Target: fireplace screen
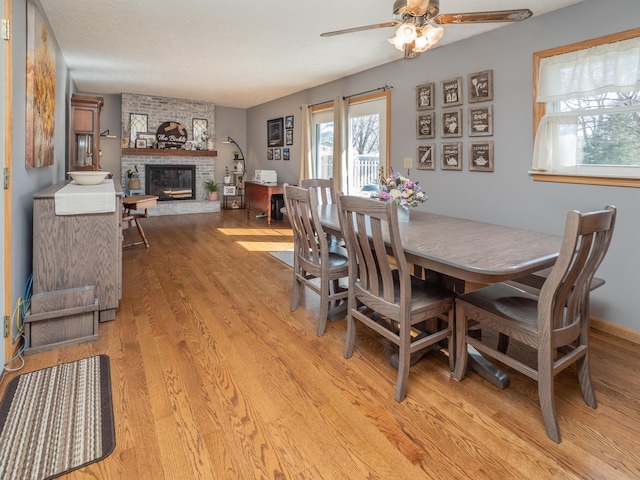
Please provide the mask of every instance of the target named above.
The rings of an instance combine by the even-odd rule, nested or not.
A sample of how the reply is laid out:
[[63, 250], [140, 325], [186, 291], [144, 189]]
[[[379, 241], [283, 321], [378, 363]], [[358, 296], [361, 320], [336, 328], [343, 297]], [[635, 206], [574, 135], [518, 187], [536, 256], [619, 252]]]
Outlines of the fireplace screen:
[[159, 201], [178, 200], [190, 200], [195, 199], [195, 183], [196, 169], [195, 165], [145, 165], [145, 192], [149, 195], [153, 195], [158, 196]]

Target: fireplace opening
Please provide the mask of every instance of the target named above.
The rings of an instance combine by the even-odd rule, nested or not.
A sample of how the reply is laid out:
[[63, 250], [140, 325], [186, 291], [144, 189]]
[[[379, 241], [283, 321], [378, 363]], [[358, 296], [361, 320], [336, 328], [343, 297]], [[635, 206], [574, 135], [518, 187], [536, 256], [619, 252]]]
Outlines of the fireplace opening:
[[191, 200], [195, 199], [195, 189], [196, 165], [145, 165], [145, 194], [158, 196], [158, 201], [181, 200]]

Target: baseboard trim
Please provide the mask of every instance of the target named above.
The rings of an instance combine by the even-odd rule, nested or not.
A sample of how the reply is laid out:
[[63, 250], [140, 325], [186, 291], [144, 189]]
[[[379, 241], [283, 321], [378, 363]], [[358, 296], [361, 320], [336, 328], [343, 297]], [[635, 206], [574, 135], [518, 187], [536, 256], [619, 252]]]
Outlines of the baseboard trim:
[[595, 330], [620, 338], [630, 341], [634, 343], [640, 344], [640, 332], [629, 329], [598, 318], [591, 317], [590, 322], [590, 327]]

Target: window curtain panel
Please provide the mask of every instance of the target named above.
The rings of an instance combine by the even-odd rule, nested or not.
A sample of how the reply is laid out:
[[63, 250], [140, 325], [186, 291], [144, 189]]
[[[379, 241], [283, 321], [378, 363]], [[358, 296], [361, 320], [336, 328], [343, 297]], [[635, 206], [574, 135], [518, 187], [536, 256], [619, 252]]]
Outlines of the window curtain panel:
[[312, 161], [313, 155], [312, 130], [313, 126], [312, 117], [312, 112], [309, 104], [304, 104], [301, 108], [302, 121], [301, 126], [302, 130], [301, 149], [301, 157], [299, 177], [300, 180], [311, 178], [313, 170]]
[[[558, 102], [571, 99], [591, 97], [610, 92], [629, 93], [640, 87], [640, 37], [540, 59], [537, 87], [538, 91], [536, 101], [540, 103]], [[585, 115], [601, 113], [594, 110], [574, 111], [567, 113], [548, 113], [541, 120], [536, 133], [532, 163], [532, 170], [567, 174], [576, 172], [581, 159], [577, 133], [579, 115]], [[607, 113], [613, 113], [621, 109], [607, 109]]]
[[541, 59], [539, 67], [537, 102], [543, 103], [570, 99], [580, 97], [594, 96], [611, 91], [631, 92], [640, 86], [640, 37], [594, 47], [545, 58]]
[[341, 96], [337, 96], [334, 101], [334, 140], [333, 163], [333, 175], [336, 191], [348, 193], [348, 177], [347, 173], [349, 142], [348, 100]]

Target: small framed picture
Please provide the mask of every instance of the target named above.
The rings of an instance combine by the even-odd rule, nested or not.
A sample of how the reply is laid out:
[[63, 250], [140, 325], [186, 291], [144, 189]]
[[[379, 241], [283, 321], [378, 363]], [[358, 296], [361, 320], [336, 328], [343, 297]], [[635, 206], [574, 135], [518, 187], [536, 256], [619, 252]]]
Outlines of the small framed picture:
[[273, 156], [274, 160], [280, 160], [281, 158], [281, 150], [280, 148], [277, 148], [273, 149]]
[[232, 185], [226, 185], [224, 186], [223, 187], [223, 196], [232, 196], [236, 195], [236, 187]]
[[293, 115], [289, 116], [286, 116], [285, 119], [285, 128], [288, 129], [293, 129], [294, 125], [294, 119]]
[[417, 115], [416, 123], [417, 133], [417, 139], [424, 139], [435, 138], [435, 117], [434, 112], [429, 112], [427, 113], [422, 113]]
[[493, 69], [474, 73], [468, 75], [468, 102], [471, 103], [481, 102], [493, 100]]
[[488, 106], [469, 107], [469, 120], [468, 118], [469, 129], [468, 136], [493, 136], [493, 105]]
[[293, 130], [291, 129], [287, 130], [286, 129], [285, 138], [285, 144], [288, 145], [293, 145]]
[[[146, 140], [147, 144], [147, 148], [152, 148], [156, 140], [156, 136], [154, 133], [148, 132], [137, 132], [137, 139], [140, 140]], [[145, 148], [143, 147], [135, 147], [138, 148]]]
[[482, 142], [470, 142], [468, 146], [469, 156], [469, 170], [472, 171], [494, 172], [494, 166], [493, 141], [484, 141]]
[[417, 146], [417, 169], [422, 170], [435, 170], [435, 144], [431, 143], [432, 144], [422, 144]]
[[442, 127], [441, 136], [444, 138], [458, 137], [462, 137], [462, 109], [452, 109], [454, 110], [441, 111], [441, 123]]
[[141, 149], [146, 149], [147, 147], [147, 140], [145, 139], [137, 138], [136, 141], [136, 148]]
[[416, 109], [420, 111], [421, 110], [429, 110], [434, 109], [435, 105], [434, 99], [435, 83], [427, 83], [422, 85], [418, 85], [416, 88], [416, 103], [417, 101]]
[[462, 104], [462, 77], [457, 77], [452, 79], [441, 81], [441, 99], [442, 107], [454, 106]]
[[268, 149], [267, 152], [267, 160], [273, 160], [273, 149]]
[[290, 160], [290, 149], [288, 148], [283, 148], [283, 160], [286, 161]]
[[441, 143], [441, 170], [462, 170], [462, 142], [456, 142], [452, 143]]

